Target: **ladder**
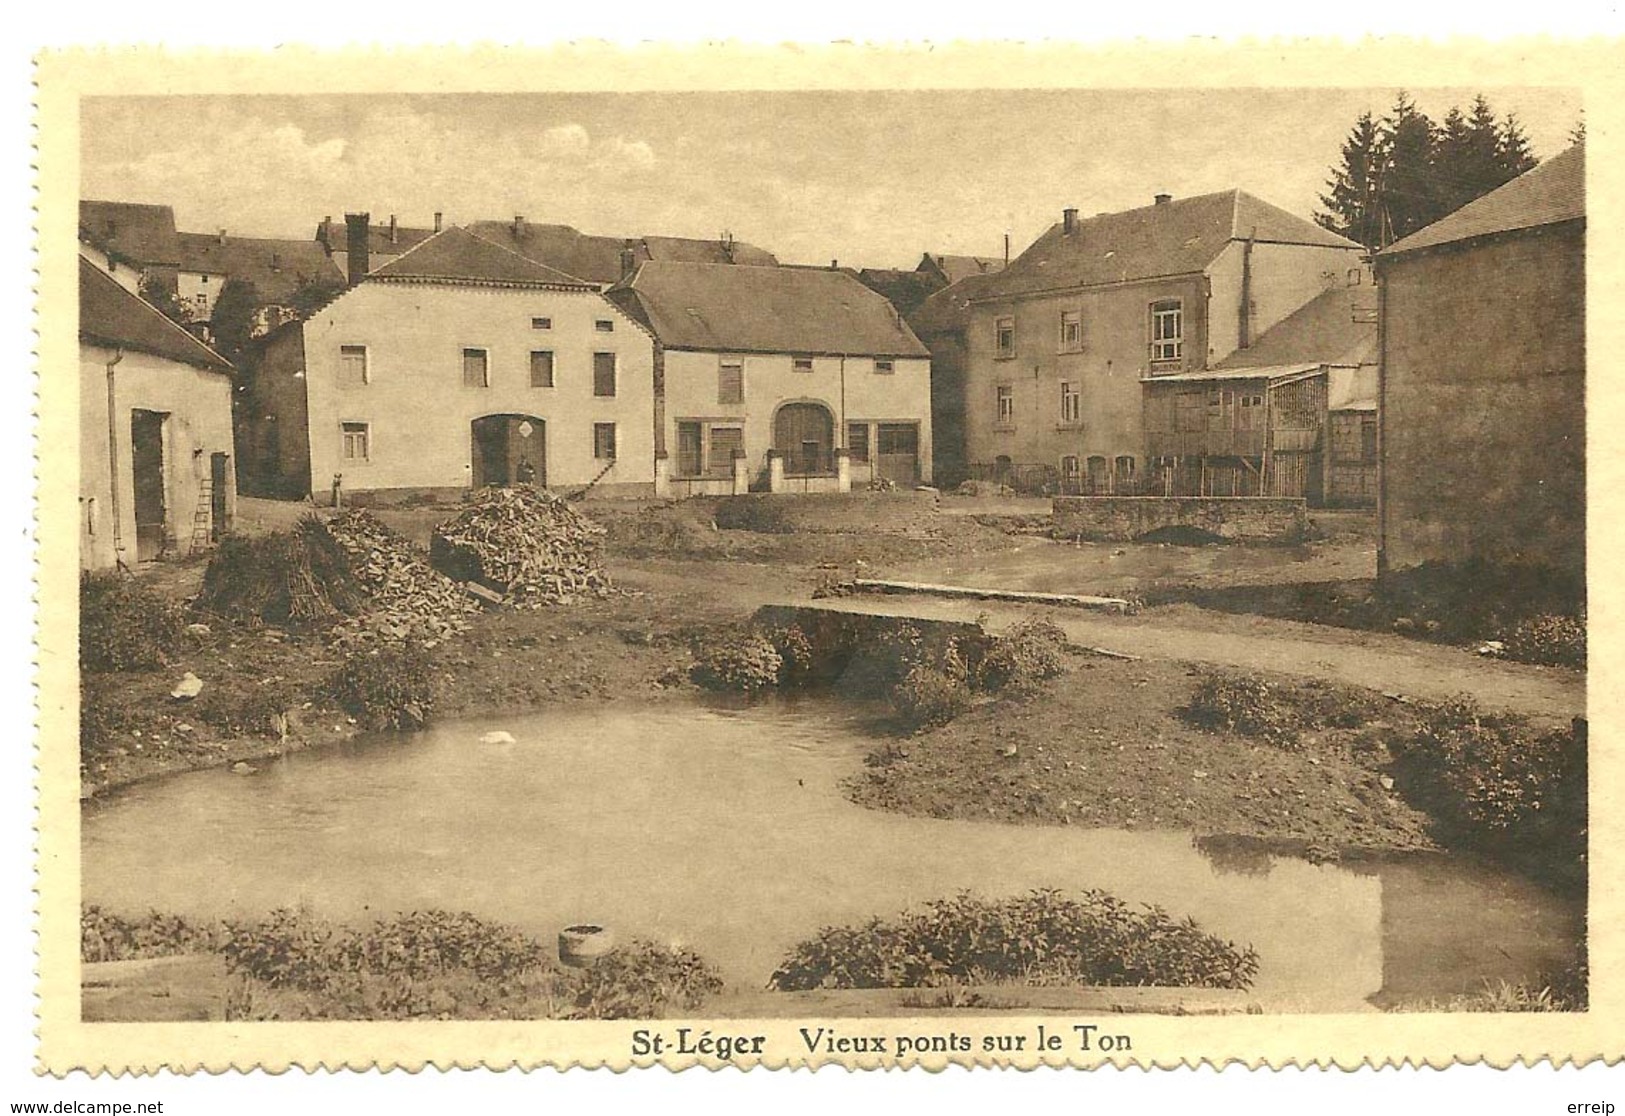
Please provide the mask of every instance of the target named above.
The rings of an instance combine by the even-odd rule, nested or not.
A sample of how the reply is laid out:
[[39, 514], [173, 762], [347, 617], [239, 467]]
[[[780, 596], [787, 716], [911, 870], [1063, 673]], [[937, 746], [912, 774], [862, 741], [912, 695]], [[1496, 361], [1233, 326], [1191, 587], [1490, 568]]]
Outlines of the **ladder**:
[[616, 459], [610, 459], [601, 471], [583, 487], [573, 493], [567, 494], [566, 499], [571, 502], [577, 502], [581, 500], [614, 468], [617, 463]]
[[194, 512], [192, 531], [189, 547], [189, 554], [196, 554], [210, 544], [212, 532], [213, 477], [200, 478], [199, 485], [198, 502]]

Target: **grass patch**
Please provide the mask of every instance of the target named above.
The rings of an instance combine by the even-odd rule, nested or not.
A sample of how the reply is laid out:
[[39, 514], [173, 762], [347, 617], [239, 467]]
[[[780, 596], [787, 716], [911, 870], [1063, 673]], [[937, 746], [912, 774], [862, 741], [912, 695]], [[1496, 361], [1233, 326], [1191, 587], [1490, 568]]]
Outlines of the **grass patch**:
[[79, 652], [81, 669], [86, 672], [156, 671], [168, 665], [185, 637], [184, 610], [152, 589], [123, 573], [84, 571], [80, 577]]
[[986, 900], [965, 892], [951, 899], [939, 899], [889, 920], [873, 919], [859, 926], [822, 928], [816, 936], [797, 945], [774, 972], [769, 986], [778, 991], [797, 991], [824, 988], [918, 988], [1006, 982], [1123, 986], [1156, 985], [1243, 989], [1250, 986], [1258, 968], [1257, 952], [1207, 934], [1191, 919], [1176, 920], [1158, 907], [1135, 908], [1102, 891], [1086, 891], [1074, 899], [1053, 890], [1038, 890], [1014, 899]]

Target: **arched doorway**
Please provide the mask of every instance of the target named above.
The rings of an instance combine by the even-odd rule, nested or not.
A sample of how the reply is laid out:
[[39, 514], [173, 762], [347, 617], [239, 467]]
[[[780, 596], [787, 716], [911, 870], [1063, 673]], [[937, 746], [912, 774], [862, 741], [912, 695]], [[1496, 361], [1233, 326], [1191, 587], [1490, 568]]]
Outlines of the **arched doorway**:
[[471, 425], [472, 461], [472, 481], [475, 488], [493, 486], [504, 487], [519, 483], [531, 483], [544, 487], [547, 482], [545, 420], [535, 416], [516, 414], [499, 414], [474, 419]]
[[784, 457], [786, 475], [814, 475], [835, 473], [833, 428], [833, 415], [827, 406], [814, 402], [797, 402], [784, 404], [776, 414], [774, 424], [774, 446]]

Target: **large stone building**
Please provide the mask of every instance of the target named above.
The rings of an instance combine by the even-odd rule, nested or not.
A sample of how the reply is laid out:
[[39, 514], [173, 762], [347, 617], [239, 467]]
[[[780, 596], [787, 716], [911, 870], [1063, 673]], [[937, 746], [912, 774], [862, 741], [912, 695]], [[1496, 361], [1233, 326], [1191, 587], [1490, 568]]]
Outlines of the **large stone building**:
[[1087, 483], [1090, 490], [1133, 494], [1149, 487], [1142, 381], [1197, 372], [1251, 346], [1261, 334], [1330, 288], [1343, 286], [1360, 263], [1360, 246], [1238, 189], [1177, 200], [1161, 194], [1151, 206], [1081, 220], [1073, 209], [1000, 273], [973, 279], [978, 285], [964, 303], [964, 457], [968, 471], [1040, 487]]
[[929, 353], [891, 305], [846, 272], [821, 268], [750, 266], [648, 261], [608, 294], [649, 327], [657, 340], [656, 445], [664, 474], [662, 489], [676, 495], [737, 492], [749, 487], [777, 491], [844, 491], [879, 479], [910, 487], [933, 477]]
[[79, 263], [80, 433], [79, 541], [81, 567], [101, 568], [185, 554], [215, 541], [229, 527], [235, 504], [232, 421], [233, 368], [227, 361], [84, 257]]
[[529, 481], [556, 488], [642, 495], [654, 492], [654, 343], [644, 327], [589, 285], [453, 226], [377, 268], [312, 316], [269, 335], [241, 420], [243, 451], [257, 492], [329, 499], [337, 486], [344, 495], [378, 499]]
[[1391, 572], [1429, 562], [1456, 564], [1479, 560], [1528, 563], [1579, 580], [1585, 569], [1585, 370], [1586, 242], [1584, 145], [1566, 151], [1375, 256], [1381, 295], [1380, 416], [1380, 571]]

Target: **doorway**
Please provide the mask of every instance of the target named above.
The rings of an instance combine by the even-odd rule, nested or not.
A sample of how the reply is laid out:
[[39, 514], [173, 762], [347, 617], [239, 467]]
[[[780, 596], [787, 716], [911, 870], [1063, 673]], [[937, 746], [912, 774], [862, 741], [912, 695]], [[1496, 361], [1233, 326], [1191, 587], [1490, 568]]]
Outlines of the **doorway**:
[[512, 414], [484, 416], [471, 422], [473, 487], [505, 487], [520, 483], [529, 483], [541, 487], [547, 484], [545, 420], [535, 416]]
[[876, 475], [901, 487], [912, 487], [920, 482], [919, 451], [919, 426], [914, 423], [881, 423], [877, 429], [875, 464]]
[[165, 477], [164, 443], [168, 413], [136, 409], [131, 412], [131, 452], [136, 532], [136, 557], [138, 561], [154, 560], [162, 556], [167, 548], [168, 530], [168, 513]]
[[779, 409], [774, 422], [774, 448], [783, 454], [785, 461], [784, 471], [788, 475], [802, 476], [834, 473], [833, 417], [829, 409], [820, 403], [787, 403]]
[[211, 455], [210, 492], [210, 529], [211, 541], [218, 542], [229, 529], [226, 490], [228, 471], [228, 454], [216, 452]]

